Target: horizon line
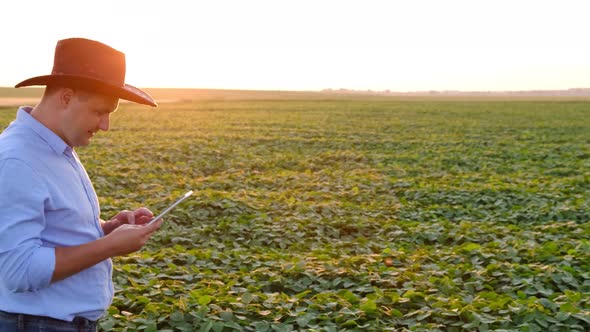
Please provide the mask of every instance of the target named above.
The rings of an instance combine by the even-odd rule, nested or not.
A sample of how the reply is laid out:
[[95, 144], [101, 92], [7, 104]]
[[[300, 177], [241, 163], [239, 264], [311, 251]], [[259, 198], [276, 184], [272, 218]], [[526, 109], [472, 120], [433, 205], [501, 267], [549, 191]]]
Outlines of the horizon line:
[[[320, 93], [339, 92], [352, 92], [383, 93], [430, 93], [434, 92], [453, 93], [496, 93], [519, 92], [546, 92], [571, 91], [590, 92], [590, 87], [555, 88], [551, 89], [503, 89], [482, 89], [476, 90], [448, 89], [434, 89], [412, 90], [373, 89], [334, 88], [312, 89], [267, 89], [245, 88], [222, 88], [214, 87], [210, 88], [200, 87], [165, 87], [143, 86], [137, 88], [153, 90], [159, 89], [180, 90], [210, 90], [233, 91], [273, 92], [316, 92]], [[13, 86], [0, 86], [0, 89], [17, 89], [22, 91], [26, 89], [44, 89], [44, 86], [32, 86], [17, 88]]]

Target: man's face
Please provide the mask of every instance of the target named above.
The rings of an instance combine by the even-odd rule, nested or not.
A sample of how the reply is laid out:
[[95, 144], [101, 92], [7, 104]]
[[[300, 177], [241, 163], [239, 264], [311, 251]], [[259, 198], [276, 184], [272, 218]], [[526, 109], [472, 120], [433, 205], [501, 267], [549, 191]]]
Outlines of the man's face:
[[106, 96], [80, 90], [75, 90], [73, 95], [64, 111], [61, 124], [63, 136], [65, 140], [71, 147], [86, 146], [90, 143], [92, 136], [100, 130], [107, 131], [109, 128], [110, 114], [116, 110], [118, 106], [118, 98]]

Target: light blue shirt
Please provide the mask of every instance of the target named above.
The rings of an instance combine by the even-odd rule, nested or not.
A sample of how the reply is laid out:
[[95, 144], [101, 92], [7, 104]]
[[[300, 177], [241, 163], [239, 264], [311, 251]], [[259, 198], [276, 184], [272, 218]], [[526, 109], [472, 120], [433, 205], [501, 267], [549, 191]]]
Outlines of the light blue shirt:
[[58, 136], [30, 115], [31, 107], [23, 107], [18, 110], [16, 119], [0, 135], [0, 311], [46, 316], [71, 322], [76, 315], [93, 320], [100, 318], [111, 303], [113, 295], [112, 262], [108, 259], [63, 280], [51, 284], [51, 278], [55, 268], [55, 248], [81, 245], [98, 239], [104, 236], [100, 223], [100, 208], [94, 188], [75, 151]]

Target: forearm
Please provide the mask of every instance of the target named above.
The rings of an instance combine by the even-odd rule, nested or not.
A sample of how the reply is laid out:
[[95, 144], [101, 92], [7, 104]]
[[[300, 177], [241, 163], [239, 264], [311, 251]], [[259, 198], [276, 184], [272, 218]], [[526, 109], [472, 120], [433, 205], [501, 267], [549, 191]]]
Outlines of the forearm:
[[102, 238], [95, 241], [87, 243], [82, 245], [69, 247], [61, 247], [55, 248], [55, 267], [51, 281], [52, 283], [66, 278], [75, 274], [117, 254], [110, 242], [108, 238]]

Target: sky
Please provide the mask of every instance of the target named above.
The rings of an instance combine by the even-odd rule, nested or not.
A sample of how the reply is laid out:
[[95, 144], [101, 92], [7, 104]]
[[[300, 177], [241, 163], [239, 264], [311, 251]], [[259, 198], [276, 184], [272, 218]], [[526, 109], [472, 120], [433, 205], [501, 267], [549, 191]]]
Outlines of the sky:
[[81, 37], [99, 40], [125, 53], [127, 64], [126, 83], [141, 87], [160, 87], [271, 90], [308, 90], [337, 89], [409, 91], [446, 90], [485, 91], [590, 88], [590, 1], [501, 0], [487, 1], [468, 0], [360, 1], [304, 0], [196, 1], [104, 0], [100, 1], [46, 0], [9, 0], [2, 2], [0, 20], [0, 86], [11, 86], [27, 78], [51, 73], [56, 42], [61, 38]]

